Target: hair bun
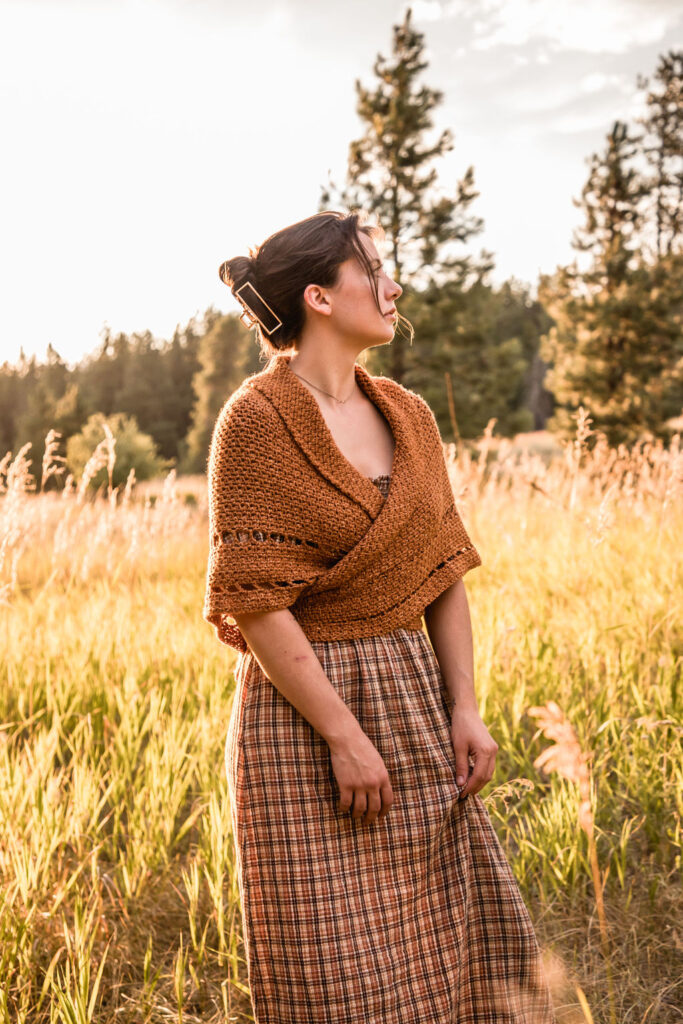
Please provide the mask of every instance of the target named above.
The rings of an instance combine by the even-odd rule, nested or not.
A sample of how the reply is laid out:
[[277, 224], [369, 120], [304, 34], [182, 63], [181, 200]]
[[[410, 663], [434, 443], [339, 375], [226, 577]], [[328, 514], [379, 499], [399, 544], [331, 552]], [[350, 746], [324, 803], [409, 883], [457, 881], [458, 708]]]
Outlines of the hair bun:
[[255, 260], [251, 257], [240, 256], [224, 261], [220, 266], [218, 271], [220, 279], [226, 286], [230, 287], [233, 293], [247, 281], [254, 281], [255, 277]]
[[225, 284], [229, 286], [229, 261], [224, 261], [220, 266], [218, 272], [220, 280]]

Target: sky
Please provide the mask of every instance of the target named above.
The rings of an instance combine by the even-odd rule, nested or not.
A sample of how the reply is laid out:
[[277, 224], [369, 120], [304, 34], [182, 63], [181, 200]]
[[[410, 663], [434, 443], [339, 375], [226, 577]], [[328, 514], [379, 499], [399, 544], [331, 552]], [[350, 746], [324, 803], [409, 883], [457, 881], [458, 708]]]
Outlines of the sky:
[[[150, 332], [161, 340], [211, 306], [226, 313], [240, 308], [217, 276], [218, 264], [258, 244], [281, 227], [317, 212], [322, 185], [344, 180], [349, 142], [361, 135], [354, 82], [372, 86], [376, 54], [391, 55], [392, 26], [402, 20], [407, 5], [397, 0], [94, 0], [0, 0], [0, 360], [16, 361], [21, 350], [44, 360], [48, 343], [71, 365], [98, 347], [104, 331]], [[574, 205], [586, 180], [590, 154], [601, 151], [615, 118], [631, 122], [644, 111], [637, 75], [653, 76], [660, 55], [683, 45], [683, 7], [678, 0], [414, 0], [413, 24], [424, 34], [428, 67], [421, 80], [444, 95], [434, 113], [435, 131], [451, 128], [455, 148], [437, 163], [439, 187], [448, 195], [471, 164], [478, 195], [468, 212], [484, 219], [484, 230], [467, 243], [466, 252], [493, 251], [496, 267], [489, 279], [495, 285], [513, 276], [535, 292], [538, 276], [572, 260], [571, 234], [583, 219]]]

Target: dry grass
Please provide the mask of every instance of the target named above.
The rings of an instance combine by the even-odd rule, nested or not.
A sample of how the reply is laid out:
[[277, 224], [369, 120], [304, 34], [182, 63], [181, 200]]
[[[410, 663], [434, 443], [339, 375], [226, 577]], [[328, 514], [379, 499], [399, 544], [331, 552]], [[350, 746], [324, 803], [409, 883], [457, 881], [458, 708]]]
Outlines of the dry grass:
[[[26, 449], [0, 462], [0, 624], [3, 640], [0, 697], [0, 1022], [238, 1022], [251, 1020], [222, 756], [233, 690], [232, 657], [201, 617], [207, 542], [205, 483], [199, 478], [128, 485], [93, 499], [82, 479], [45, 493], [62, 471], [53, 434], [35, 481]], [[477, 691], [482, 715], [499, 745], [496, 776], [483, 796], [536, 922], [561, 1022], [680, 1023], [683, 946], [681, 879], [683, 788], [681, 692], [683, 573], [682, 457], [677, 436], [668, 449], [653, 442], [611, 451], [582, 415], [574, 442], [553, 455], [545, 445], [524, 446], [493, 437], [492, 424], [474, 454], [447, 448], [457, 500], [484, 563], [467, 581], [475, 633]], [[106, 439], [84, 475], [114, 464]]]

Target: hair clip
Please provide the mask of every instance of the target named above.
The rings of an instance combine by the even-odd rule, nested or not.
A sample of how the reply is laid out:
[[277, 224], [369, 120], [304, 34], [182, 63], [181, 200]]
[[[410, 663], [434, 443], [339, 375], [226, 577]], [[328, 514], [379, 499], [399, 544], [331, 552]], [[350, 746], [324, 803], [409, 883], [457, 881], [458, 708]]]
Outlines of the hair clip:
[[[270, 336], [278, 329], [282, 326], [282, 322], [277, 315], [251, 283], [247, 280], [234, 294], [245, 310], [238, 319], [249, 329], [257, 322], [265, 333]], [[265, 324], [263, 319], [257, 315], [253, 309], [240, 294], [247, 286], [272, 318], [270, 328]]]

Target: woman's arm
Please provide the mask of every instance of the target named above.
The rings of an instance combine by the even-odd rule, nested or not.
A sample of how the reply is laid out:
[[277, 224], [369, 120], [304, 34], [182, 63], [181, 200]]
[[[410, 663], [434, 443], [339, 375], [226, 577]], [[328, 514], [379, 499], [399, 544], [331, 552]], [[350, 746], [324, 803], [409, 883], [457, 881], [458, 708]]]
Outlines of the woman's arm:
[[352, 817], [359, 818], [367, 811], [366, 824], [386, 815], [394, 799], [386, 766], [374, 745], [362, 729], [357, 719], [330, 682], [305, 633], [288, 608], [267, 611], [232, 614], [254, 656], [270, 681], [324, 739], [330, 748], [333, 770], [340, 788], [340, 808], [345, 811], [353, 807]]
[[[464, 582], [459, 578], [425, 609], [425, 623], [446, 686], [454, 701], [451, 716], [451, 735], [456, 761], [456, 782], [464, 787], [460, 798], [477, 793], [493, 776], [498, 746], [490, 735], [479, 714], [474, 687], [474, 666], [471, 622]], [[470, 754], [474, 762], [474, 770], [468, 779]]]
[[471, 622], [465, 586], [462, 578], [443, 591], [425, 610], [425, 623], [447, 688], [459, 709], [478, 711], [474, 687], [473, 645]]
[[234, 614], [233, 617], [262, 669], [273, 684], [329, 744], [342, 743], [360, 729], [359, 722], [329, 681], [308, 639], [288, 608], [271, 611]]

